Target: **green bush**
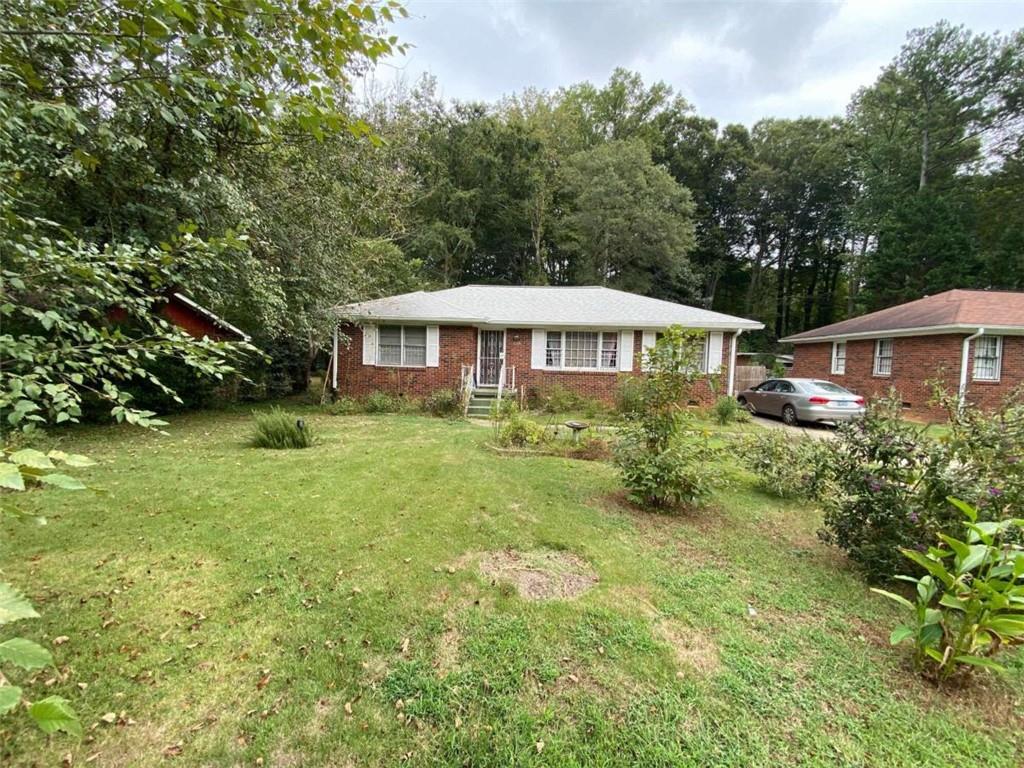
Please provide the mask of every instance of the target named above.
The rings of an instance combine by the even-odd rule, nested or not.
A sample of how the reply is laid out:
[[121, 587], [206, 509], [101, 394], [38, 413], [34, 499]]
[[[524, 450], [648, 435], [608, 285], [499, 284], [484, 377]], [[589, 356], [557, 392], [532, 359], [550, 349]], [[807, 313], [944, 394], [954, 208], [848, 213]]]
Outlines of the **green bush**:
[[507, 447], [518, 447], [537, 446], [547, 442], [547, 433], [544, 427], [522, 416], [506, 421], [501, 427], [498, 436], [498, 444]]
[[1007, 519], [999, 522], [979, 522], [977, 509], [961, 501], [949, 499], [965, 516], [966, 541], [939, 533], [941, 544], [923, 552], [904, 548], [901, 553], [927, 573], [919, 578], [900, 577], [916, 586], [916, 602], [883, 590], [876, 590], [912, 611], [910, 623], [894, 628], [889, 640], [893, 645], [909, 640], [915, 645], [915, 662], [919, 669], [942, 680], [978, 667], [1004, 671], [993, 657], [1007, 647], [1024, 643], [1024, 548], [1009, 541], [1007, 535], [1012, 530], [1024, 531], [1024, 520]]
[[622, 430], [619, 440], [614, 449], [615, 462], [619, 469], [630, 500], [642, 506], [657, 509], [666, 509], [681, 505], [693, 505], [703, 501], [709, 496], [715, 485], [715, 474], [712, 468], [713, 452], [705, 440], [701, 443], [692, 444], [677, 440], [663, 450], [652, 450], [647, 446], [645, 434], [631, 425]]
[[449, 418], [461, 417], [463, 413], [463, 400], [461, 395], [458, 391], [450, 389], [440, 389], [427, 396], [423, 401], [422, 406], [424, 411], [434, 416]]
[[324, 410], [331, 415], [350, 415], [358, 413], [362, 411], [362, 407], [356, 399], [347, 396], [343, 396], [336, 399], [335, 401], [324, 406]]
[[491, 403], [491, 419], [495, 440], [498, 445], [505, 447], [516, 447], [537, 446], [547, 441], [549, 437], [547, 431], [540, 425], [530, 420], [523, 415], [516, 402], [510, 398], [506, 398], [498, 402]]
[[374, 391], [365, 397], [363, 401], [363, 408], [366, 413], [374, 414], [391, 413], [398, 413], [402, 411], [406, 408], [406, 404], [402, 398], [383, 391]]
[[646, 376], [629, 385], [627, 422], [620, 432], [620, 440], [613, 453], [630, 499], [644, 506], [661, 509], [684, 503], [693, 504], [707, 498], [716, 476], [709, 470], [712, 453], [706, 439], [699, 443], [683, 441], [679, 425], [686, 416], [680, 407], [698, 374], [698, 362], [703, 346], [702, 337], [675, 326], [668, 329], [645, 356]]
[[252, 438], [252, 446], [261, 448], [280, 449], [307, 448], [313, 444], [313, 436], [309, 426], [301, 418], [276, 406], [264, 412], [253, 411], [255, 422], [255, 432]]
[[807, 437], [792, 437], [781, 430], [767, 429], [744, 438], [739, 444], [739, 454], [745, 467], [756, 475], [760, 489], [781, 498], [813, 498], [820, 483], [824, 478], [819, 474], [825, 470], [824, 463], [819, 460], [819, 454], [828, 448], [823, 441], [817, 441]]
[[636, 417], [643, 408], [643, 377], [627, 376], [620, 381], [616, 394], [616, 408], [619, 414], [627, 418]]
[[734, 397], [728, 396], [722, 396], [717, 399], [712, 407], [712, 414], [715, 420], [718, 424], [723, 426], [738, 421], [741, 415], [746, 412]]
[[951, 496], [971, 503], [983, 521], [998, 521], [1017, 514], [1024, 484], [1020, 457], [1024, 456], [1024, 424], [1020, 404], [1009, 403], [995, 412], [983, 412], [968, 404], [956, 411], [949, 436], [937, 440], [926, 436], [925, 429], [902, 420], [900, 399], [893, 395], [872, 402], [864, 419], [840, 426], [830, 450], [817, 458], [817, 476], [826, 478], [818, 495], [826, 516], [820, 538], [842, 548], [871, 582], [889, 581], [902, 566], [901, 549], [925, 551], [938, 534], [953, 529], [960, 516], [945, 500]]
[[599, 400], [581, 395], [561, 385], [557, 384], [542, 391], [532, 388], [528, 391], [528, 404], [531, 409], [550, 414], [579, 413], [589, 418], [594, 418], [608, 412], [608, 407]]

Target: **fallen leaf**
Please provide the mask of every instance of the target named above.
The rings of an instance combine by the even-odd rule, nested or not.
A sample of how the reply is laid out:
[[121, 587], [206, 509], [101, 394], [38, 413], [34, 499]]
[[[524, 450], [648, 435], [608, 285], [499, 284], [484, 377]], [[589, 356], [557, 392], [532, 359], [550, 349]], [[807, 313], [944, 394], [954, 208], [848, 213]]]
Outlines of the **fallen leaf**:
[[62, 645], [69, 641], [70, 638], [67, 636], [59, 636], [53, 639], [53, 645], [58, 646]]
[[536, 742], [536, 750], [538, 754], [542, 752], [545, 746], [545, 742], [543, 740]]
[[257, 689], [261, 690], [266, 687], [270, 680], [271, 676], [270, 671], [265, 671], [263, 675], [257, 683]]
[[100, 719], [104, 722], [108, 724], [112, 724], [116, 722], [117, 718], [116, 714], [113, 712], [108, 712], [102, 715]]
[[344, 705], [344, 710], [347, 715], [352, 715], [352, 703], [347, 701]]
[[162, 751], [163, 755], [167, 757], [171, 757], [181, 755], [183, 751], [183, 747], [181, 742], [165, 747]]
[[410, 639], [407, 637], [402, 640], [401, 645], [401, 651], [402, 655], [407, 654], [409, 647], [410, 643]]

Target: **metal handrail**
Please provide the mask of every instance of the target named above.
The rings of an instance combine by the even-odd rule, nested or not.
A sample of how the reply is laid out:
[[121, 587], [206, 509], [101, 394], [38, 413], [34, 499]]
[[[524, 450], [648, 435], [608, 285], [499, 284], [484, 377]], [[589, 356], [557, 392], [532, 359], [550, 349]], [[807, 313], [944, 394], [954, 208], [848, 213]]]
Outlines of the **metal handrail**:
[[506, 373], [506, 367], [504, 361], [502, 361], [499, 374], [498, 381], [497, 401], [499, 405], [502, 397]]

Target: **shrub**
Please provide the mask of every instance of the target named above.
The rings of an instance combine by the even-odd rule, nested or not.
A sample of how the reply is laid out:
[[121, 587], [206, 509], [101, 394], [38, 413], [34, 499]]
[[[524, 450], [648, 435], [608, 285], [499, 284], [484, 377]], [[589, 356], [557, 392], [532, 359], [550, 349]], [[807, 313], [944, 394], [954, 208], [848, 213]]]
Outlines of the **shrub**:
[[500, 429], [498, 439], [500, 445], [508, 447], [523, 447], [540, 445], [547, 440], [547, 434], [544, 427], [518, 414], [516, 417], [505, 422]]
[[1004, 671], [992, 658], [1005, 647], [1024, 643], [1024, 548], [1006, 541], [1006, 535], [1011, 529], [1024, 530], [1024, 520], [1007, 519], [999, 522], [978, 522], [978, 510], [960, 500], [949, 499], [965, 516], [966, 541], [942, 533], [938, 537], [944, 545], [929, 547], [926, 552], [903, 548], [902, 554], [927, 572], [919, 578], [899, 577], [916, 585], [916, 602], [883, 590], [873, 590], [894, 600], [912, 611], [911, 621], [894, 629], [889, 639], [893, 645], [909, 640], [914, 644], [915, 662], [919, 669], [943, 681], [960, 672], [966, 673], [975, 667]]
[[643, 405], [643, 377], [627, 376], [620, 381], [616, 394], [616, 410], [626, 418], [634, 418], [641, 412]]
[[608, 409], [603, 403], [596, 399], [587, 397], [565, 387], [557, 384], [542, 392], [532, 387], [528, 394], [530, 408], [550, 414], [560, 414], [573, 412], [580, 413], [590, 418], [605, 413]]
[[825, 512], [824, 528], [819, 534], [824, 541], [840, 546], [873, 583], [888, 580], [902, 567], [901, 548], [924, 552], [937, 535], [956, 526], [960, 515], [945, 502], [948, 497], [962, 498], [976, 508], [982, 520], [1001, 520], [1011, 515], [1013, 509], [1005, 498], [1018, 498], [1024, 478], [1019, 457], [1024, 455], [1024, 429], [1013, 422], [1014, 406], [1008, 405], [995, 413], [984, 413], [967, 404], [954, 419], [949, 437], [937, 440], [925, 436], [924, 429], [902, 420], [900, 399], [892, 395], [872, 402], [864, 419], [839, 427], [831, 452], [820, 458], [821, 474], [829, 476], [819, 496]]
[[709, 496], [714, 486], [714, 474], [711, 468], [712, 451], [706, 440], [698, 444], [685, 443], [680, 439], [663, 449], [655, 451], [649, 449], [643, 432], [627, 426], [623, 431], [614, 449], [614, 456], [630, 500], [642, 506], [657, 509], [666, 509], [683, 504], [690, 505], [701, 502]]
[[366, 413], [376, 414], [387, 413], [396, 413], [400, 412], [406, 407], [401, 397], [392, 395], [383, 391], [374, 391], [365, 397], [363, 404], [363, 408]]
[[313, 444], [313, 435], [308, 425], [294, 414], [275, 406], [264, 412], [253, 412], [255, 423], [255, 432], [252, 439], [252, 446], [257, 447], [275, 449], [307, 448]]
[[816, 496], [816, 490], [822, 479], [824, 457], [818, 457], [826, 447], [823, 442], [806, 437], [793, 438], [781, 430], [767, 429], [747, 437], [740, 443], [739, 454], [746, 468], [757, 476], [759, 488], [771, 494], [783, 498], [812, 498]]
[[712, 413], [715, 420], [718, 424], [723, 426], [734, 422], [739, 419], [739, 414], [746, 412], [735, 398], [728, 396], [721, 396], [715, 402], [712, 408]]
[[710, 450], [706, 438], [701, 445], [682, 441], [679, 422], [684, 418], [680, 405], [697, 375], [699, 355], [702, 349], [702, 340], [697, 334], [687, 333], [677, 327], [670, 327], [647, 354], [645, 361], [648, 374], [630, 386], [628, 420], [614, 454], [630, 499], [645, 506], [661, 509], [683, 503], [692, 504], [705, 498], [710, 492], [714, 476], [709, 469]]
[[423, 401], [422, 406], [424, 411], [435, 416], [449, 418], [461, 417], [463, 413], [463, 402], [462, 397], [458, 391], [450, 389], [440, 389], [427, 396]]
[[548, 440], [548, 435], [544, 427], [530, 420], [523, 415], [516, 402], [510, 398], [505, 398], [498, 402], [494, 402], [491, 407], [491, 421], [496, 443], [505, 447], [517, 447], [536, 446]]
[[362, 408], [358, 401], [351, 397], [343, 396], [338, 398], [333, 402], [326, 405], [323, 410], [332, 415], [349, 415], [361, 412]]

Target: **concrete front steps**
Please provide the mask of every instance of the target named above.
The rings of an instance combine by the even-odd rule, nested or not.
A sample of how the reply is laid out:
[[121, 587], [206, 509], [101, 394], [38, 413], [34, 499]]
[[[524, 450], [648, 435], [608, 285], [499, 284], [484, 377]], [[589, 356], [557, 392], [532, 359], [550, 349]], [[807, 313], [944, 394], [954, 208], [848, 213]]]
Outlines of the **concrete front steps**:
[[[497, 387], [486, 387], [484, 388], [475, 388], [472, 393], [469, 404], [467, 415], [470, 418], [477, 418], [486, 419], [490, 417], [492, 404], [496, 402], [498, 393]], [[504, 390], [502, 396], [505, 397], [514, 396], [514, 392], [510, 390]]]

